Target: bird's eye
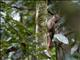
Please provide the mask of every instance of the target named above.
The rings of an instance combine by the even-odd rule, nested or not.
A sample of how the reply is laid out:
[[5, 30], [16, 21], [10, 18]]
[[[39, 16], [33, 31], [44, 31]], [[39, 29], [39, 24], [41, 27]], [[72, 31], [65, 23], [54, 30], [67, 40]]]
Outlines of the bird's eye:
[[56, 20], [55, 23], [58, 23], [58, 20]]

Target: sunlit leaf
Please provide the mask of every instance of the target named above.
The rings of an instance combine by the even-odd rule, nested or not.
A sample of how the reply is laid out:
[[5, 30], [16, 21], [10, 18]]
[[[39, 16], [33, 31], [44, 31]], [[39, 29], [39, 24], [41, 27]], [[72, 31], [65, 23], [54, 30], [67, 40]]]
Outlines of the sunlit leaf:
[[62, 34], [56, 34], [55, 33], [54, 38], [56, 42], [57, 40], [65, 44], [69, 44], [68, 38], [66, 37]]

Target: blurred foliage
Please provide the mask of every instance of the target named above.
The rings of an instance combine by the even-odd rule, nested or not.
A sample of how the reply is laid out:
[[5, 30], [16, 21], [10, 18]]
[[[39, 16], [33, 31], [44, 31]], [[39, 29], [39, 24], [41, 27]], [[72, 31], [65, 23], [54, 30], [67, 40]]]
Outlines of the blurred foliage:
[[[73, 33], [67, 36], [69, 39], [70, 45], [68, 46], [72, 47], [74, 43], [73, 43], [71, 39], [72, 39], [72, 38], [76, 40], [76, 44], [79, 43], [80, 43], [80, 23], [79, 25], [80, 21], [80, 2], [79, 0], [75, 1], [68, 1], [68, 0], [66, 1], [52, 0], [53, 1], [49, 0], [51, 1], [43, 0], [45, 1], [41, 0], [43, 1], [35, 0], [8, 0], [10, 1], [4, 0], [0, 0], [0, 6], [1, 4], [0, 11], [0, 17], [1, 21], [3, 18], [3, 22], [0, 21], [0, 37], [1, 35], [0, 44], [0, 59], [4, 60], [5, 59], [1, 59], [4, 58], [8, 57], [8, 54], [6, 53], [8, 48], [9, 47], [13, 45], [19, 44], [17, 46], [17, 50], [19, 47], [22, 51], [24, 55], [22, 58], [22, 60], [32, 60], [32, 59], [36, 60], [39, 59], [37, 60], [47, 59], [47, 57], [46, 56], [41, 54], [41, 50], [42, 51], [47, 48], [44, 45], [46, 45], [46, 39], [45, 35], [47, 31], [46, 26], [46, 22], [47, 18], [51, 17], [51, 15], [46, 15], [48, 14], [47, 9], [48, 5], [47, 7], [47, 2], [52, 6], [48, 8], [50, 9], [50, 11], [54, 14], [55, 14], [54, 12], [58, 13], [62, 18], [63, 18], [64, 22], [61, 26], [61, 27], [65, 27], [67, 30], [65, 31], [73, 31]], [[38, 42], [36, 42], [35, 37], [36, 33], [35, 35], [36, 24], [35, 22], [36, 8], [36, 4], [39, 4], [39, 9], [38, 24], [39, 28], [38, 37], [39, 38]], [[11, 17], [11, 14], [13, 11], [17, 11], [15, 12], [19, 13], [20, 20], [19, 21], [12, 18], [14, 17]], [[52, 52], [51, 55], [52, 55], [51, 60], [56, 60], [56, 55], [55, 48], [54, 48], [50, 51]], [[80, 59], [80, 55], [77, 53], [74, 54], [74, 56], [79, 59]], [[25, 46], [22, 44], [23, 42], [25, 45]], [[36, 45], [38, 46], [36, 49]], [[42, 43], [43, 43], [45, 44], [42, 45]]]

